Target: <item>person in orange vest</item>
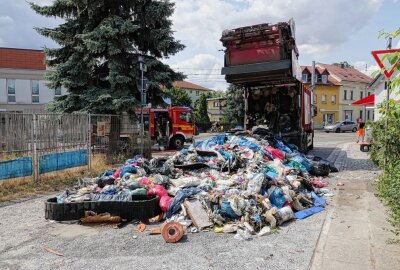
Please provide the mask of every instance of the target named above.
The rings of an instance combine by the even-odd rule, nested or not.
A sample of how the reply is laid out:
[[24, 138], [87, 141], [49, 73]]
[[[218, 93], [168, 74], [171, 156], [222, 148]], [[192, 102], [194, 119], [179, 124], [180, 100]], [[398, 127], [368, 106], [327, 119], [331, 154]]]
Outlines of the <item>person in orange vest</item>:
[[361, 118], [360, 121], [358, 125], [357, 136], [357, 144], [361, 139], [361, 143], [364, 139], [365, 132], [364, 130], [365, 124], [362, 120]]

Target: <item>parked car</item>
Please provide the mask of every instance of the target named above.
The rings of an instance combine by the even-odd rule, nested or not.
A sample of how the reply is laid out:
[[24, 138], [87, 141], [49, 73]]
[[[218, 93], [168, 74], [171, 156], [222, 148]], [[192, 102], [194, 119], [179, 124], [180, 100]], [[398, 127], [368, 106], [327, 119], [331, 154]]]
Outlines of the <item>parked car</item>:
[[357, 125], [355, 122], [351, 121], [339, 121], [334, 124], [329, 124], [325, 126], [324, 127], [324, 131], [328, 133], [331, 132], [335, 132], [337, 133], [349, 131], [352, 132], [356, 132], [357, 130]]

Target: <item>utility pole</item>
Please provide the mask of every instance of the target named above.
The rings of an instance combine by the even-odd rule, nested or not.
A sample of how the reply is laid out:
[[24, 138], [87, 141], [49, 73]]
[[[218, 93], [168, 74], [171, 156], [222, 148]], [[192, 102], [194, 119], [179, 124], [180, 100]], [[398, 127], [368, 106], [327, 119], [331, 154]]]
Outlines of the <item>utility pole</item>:
[[[311, 95], [312, 93], [311, 100], [312, 103], [311, 106], [313, 108], [312, 113], [312, 125], [314, 125], [313, 120], [314, 115], [315, 117], [315, 113], [314, 111], [316, 100], [314, 102], [314, 98], [316, 89], [315, 72], [315, 61], [312, 61], [312, 65], [311, 84]], [[324, 115], [323, 117], [323, 121], [325, 122]]]
[[144, 72], [147, 71], [147, 68], [144, 61], [144, 56], [139, 56], [138, 59], [139, 65], [140, 63], [141, 77], [141, 85], [140, 89], [141, 95], [141, 125], [140, 132], [141, 142], [140, 153], [143, 158], [144, 150], [144, 123], [143, 108], [146, 103], [146, 92], [144, 84]]
[[[388, 117], [387, 117], [389, 110], [390, 89], [391, 86], [390, 79], [385, 80], [387, 81], [386, 106], [385, 111], [386, 109], [385, 131], [386, 130], [388, 129]], [[385, 132], [385, 155], [384, 164], [384, 165], [386, 169], [387, 159], [388, 154], [387, 156], [386, 152], [387, 154], [388, 141], [387, 132]], [[387, 49], [392, 49], [392, 37], [390, 37], [388, 38]]]
[[248, 103], [249, 89], [248, 87], [244, 87], [244, 91], [243, 95], [244, 101], [244, 130], [247, 130], [249, 126], [248, 123]]

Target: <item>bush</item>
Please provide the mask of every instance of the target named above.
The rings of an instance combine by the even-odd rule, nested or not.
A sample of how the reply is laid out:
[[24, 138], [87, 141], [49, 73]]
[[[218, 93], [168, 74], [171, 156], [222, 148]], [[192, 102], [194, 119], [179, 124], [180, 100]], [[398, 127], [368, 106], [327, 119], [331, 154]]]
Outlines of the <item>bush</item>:
[[390, 221], [394, 227], [400, 227], [400, 133], [399, 129], [400, 125], [400, 118], [393, 114], [389, 114], [384, 116], [381, 120], [372, 124], [372, 146], [370, 152], [371, 159], [381, 168], [385, 171], [379, 178], [377, 188], [380, 196], [391, 209], [391, 217]]
[[379, 181], [377, 186], [379, 194], [386, 204], [390, 205], [391, 211], [391, 219], [389, 220], [393, 226], [400, 227], [400, 167], [400, 161], [398, 160], [392, 164], [390, 163], [387, 167], [385, 172], [380, 176]]

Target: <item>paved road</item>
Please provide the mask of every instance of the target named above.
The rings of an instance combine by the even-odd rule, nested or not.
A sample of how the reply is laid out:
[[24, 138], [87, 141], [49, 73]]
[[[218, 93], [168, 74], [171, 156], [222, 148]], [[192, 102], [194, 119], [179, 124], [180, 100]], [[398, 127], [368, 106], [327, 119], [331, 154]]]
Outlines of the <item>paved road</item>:
[[[43, 197], [0, 208], [0, 269], [141, 269], [261, 269], [307, 269], [311, 266], [313, 255], [327, 214], [327, 210], [302, 221], [293, 222], [282, 227], [279, 233], [247, 241], [241, 241], [234, 239], [233, 235], [209, 233], [188, 234], [184, 240], [176, 244], [166, 244], [159, 235], [151, 236], [146, 233], [138, 233], [132, 223], [121, 229], [83, 227], [79, 225], [71, 225], [49, 222], [44, 219], [44, 200], [48, 197]], [[334, 148], [340, 144], [354, 142], [355, 134], [328, 134], [317, 132], [316, 137], [314, 154], [324, 156], [340, 150]], [[44, 250], [45, 246], [58, 251], [65, 256], [57, 256]], [[331, 155], [337, 158], [343, 155]]]

